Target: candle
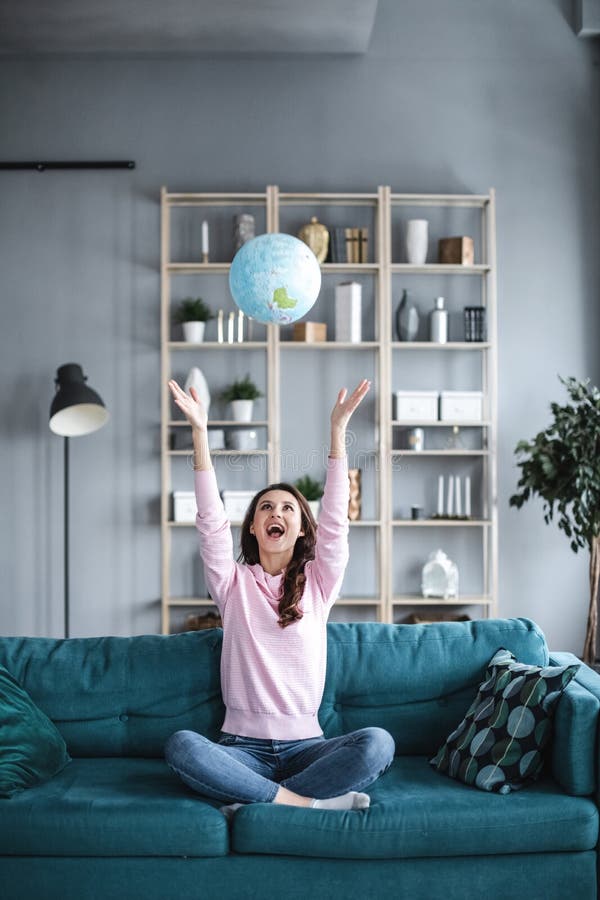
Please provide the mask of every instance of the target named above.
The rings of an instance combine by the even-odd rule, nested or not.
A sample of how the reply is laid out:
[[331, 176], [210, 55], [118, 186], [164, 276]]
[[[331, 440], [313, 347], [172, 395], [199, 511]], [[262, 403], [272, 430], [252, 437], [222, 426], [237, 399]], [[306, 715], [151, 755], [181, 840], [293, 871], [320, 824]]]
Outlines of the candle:
[[456, 507], [456, 513], [459, 518], [462, 514], [461, 488], [461, 481], [460, 476], [456, 476], [455, 481]]
[[202, 225], [202, 254], [208, 254], [209, 250], [208, 222], [203, 220]]
[[470, 476], [466, 476], [465, 481], [465, 515], [470, 518], [471, 514], [471, 481]]
[[448, 481], [448, 487], [447, 510], [447, 514], [450, 518], [453, 514], [453, 496], [454, 480], [452, 476], [449, 476]]
[[443, 517], [443, 507], [444, 485], [444, 476], [440, 475], [438, 478], [438, 491], [437, 512], [438, 516]]
[[218, 343], [224, 343], [223, 319], [224, 315], [223, 309], [219, 309], [217, 319], [217, 337]]
[[243, 322], [244, 314], [242, 310], [238, 310], [238, 323], [237, 338], [238, 342], [243, 342]]
[[228, 319], [228, 339], [227, 339], [230, 344], [234, 343], [234, 312], [230, 312]]

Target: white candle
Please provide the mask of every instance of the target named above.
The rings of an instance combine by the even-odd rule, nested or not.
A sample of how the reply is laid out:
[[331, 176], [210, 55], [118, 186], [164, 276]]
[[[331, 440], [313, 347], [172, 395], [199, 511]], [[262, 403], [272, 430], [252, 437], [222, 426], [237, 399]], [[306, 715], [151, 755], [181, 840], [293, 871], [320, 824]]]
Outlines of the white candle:
[[453, 495], [454, 481], [453, 476], [449, 476], [448, 481], [448, 487], [447, 510], [447, 514], [450, 518], [453, 514]]
[[461, 481], [460, 476], [456, 476], [455, 481], [456, 507], [456, 512], [457, 516], [462, 516], [461, 488]]
[[228, 319], [228, 343], [234, 343], [234, 312], [230, 312]]
[[208, 222], [203, 220], [202, 225], [202, 253], [208, 254], [209, 250]]
[[471, 515], [471, 481], [470, 476], [466, 476], [465, 481], [465, 515], [470, 518]]
[[223, 322], [224, 314], [223, 309], [218, 309], [217, 326], [217, 337], [218, 343], [224, 343], [224, 337]]
[[238, 318], [237, 341], [239, 342], [243, 342], [243, 322], [244, 314], [242, 310], [238, 310]]
[[444, 485], [444, 476], [440, 475], [438, 478], [438, 490], [437, 513], [439, 516], [443, 516], [443, 507]]

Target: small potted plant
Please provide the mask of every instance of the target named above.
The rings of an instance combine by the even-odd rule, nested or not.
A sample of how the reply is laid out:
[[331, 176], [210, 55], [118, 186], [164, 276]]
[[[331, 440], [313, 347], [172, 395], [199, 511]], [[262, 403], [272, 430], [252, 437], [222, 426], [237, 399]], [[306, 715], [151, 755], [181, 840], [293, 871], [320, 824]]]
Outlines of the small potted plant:
[[251, 379], [249, 373], [242, 379], [238, 379], [225, 388], [221, 395], [221, 399], [225, 402], [231, 404], [231, 411], [233, 420], [239, 422], [252, 422], [253, 401], [263, 396], [262, 393]]
[[181, 301], [174, 315], [174, 320], [183, 325], [184, 341], [192, 343], [200, 343], [204, 340], [205, 323], [215, 317], [211, 310], [202, 298], [195, 298], [188, 297]]
[[307, 475], [302, 477], [295, 482], [295, 486], [307, 501], [315, 519], [317, 519], [320, 508], [320, 502], [325, 486], [321, 483]]

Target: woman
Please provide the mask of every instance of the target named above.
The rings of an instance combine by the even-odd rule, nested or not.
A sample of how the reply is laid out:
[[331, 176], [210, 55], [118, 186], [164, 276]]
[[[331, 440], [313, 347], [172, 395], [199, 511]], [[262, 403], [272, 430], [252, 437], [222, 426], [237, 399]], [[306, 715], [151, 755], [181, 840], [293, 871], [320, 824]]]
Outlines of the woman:
[[223, 619], [223, 645], [221, 663], [221, 685], [226, 714], [218, 744], [192, 731], [178, 731], [168, 739], [164, 755], [171, 769], [193, 790], [227, 804], [220, 809], [228, 818], [242, 803], [267, 802], [325, 809], [365, 809], [371, 798], [361, 791], [389, 768], [394, 756], [394, 740], [386, 730], [374, 726], [325, 740], [317, 715], [324, 689], [327, 650], [326, 621], [339, 591], [348, 559], [348, 507], [349, 489], [345, 437], [348, 420], [371, 387], [364, 379], [350, 396], [342, 388], [331, 414], [331, 444], [318, 530], [307, 502], [292, 485], [271, 485], [253, 497], [242, 527], [240, 560], [235, 563], [231, 531], [219, 494], [208, 446], [206, 412], [193, 387], [189, 397], [175, 381], [168, 382], [174, 401], [192, 427], [198, 528], [206, 583]]

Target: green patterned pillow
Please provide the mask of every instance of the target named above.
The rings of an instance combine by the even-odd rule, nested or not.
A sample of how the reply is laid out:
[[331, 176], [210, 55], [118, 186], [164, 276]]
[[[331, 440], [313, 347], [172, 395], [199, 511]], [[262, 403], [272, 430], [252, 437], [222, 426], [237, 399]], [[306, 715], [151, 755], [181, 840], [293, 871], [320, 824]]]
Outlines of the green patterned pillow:
[[62, 770], [70, 760], [64, 740], [53, 723], [34, 703], [10, 672], [0, 665], [0, 797], [10, 797], [20, 791], [49, 779]]
[[556, 703], [564, 690], [579, 669], [579, 665], [539, 667], [520, 663], [510, 651], [500, 648], [491, 660], [486, 673], [486, 679], [479, 687], [477, 696], [462, 721], [446, 740], [430, 763], [441, 773], [483, 790], [504, 793], [519, 789], [539, 776], [543, 763], [543, 750], [551, 735], [551, 721]]

